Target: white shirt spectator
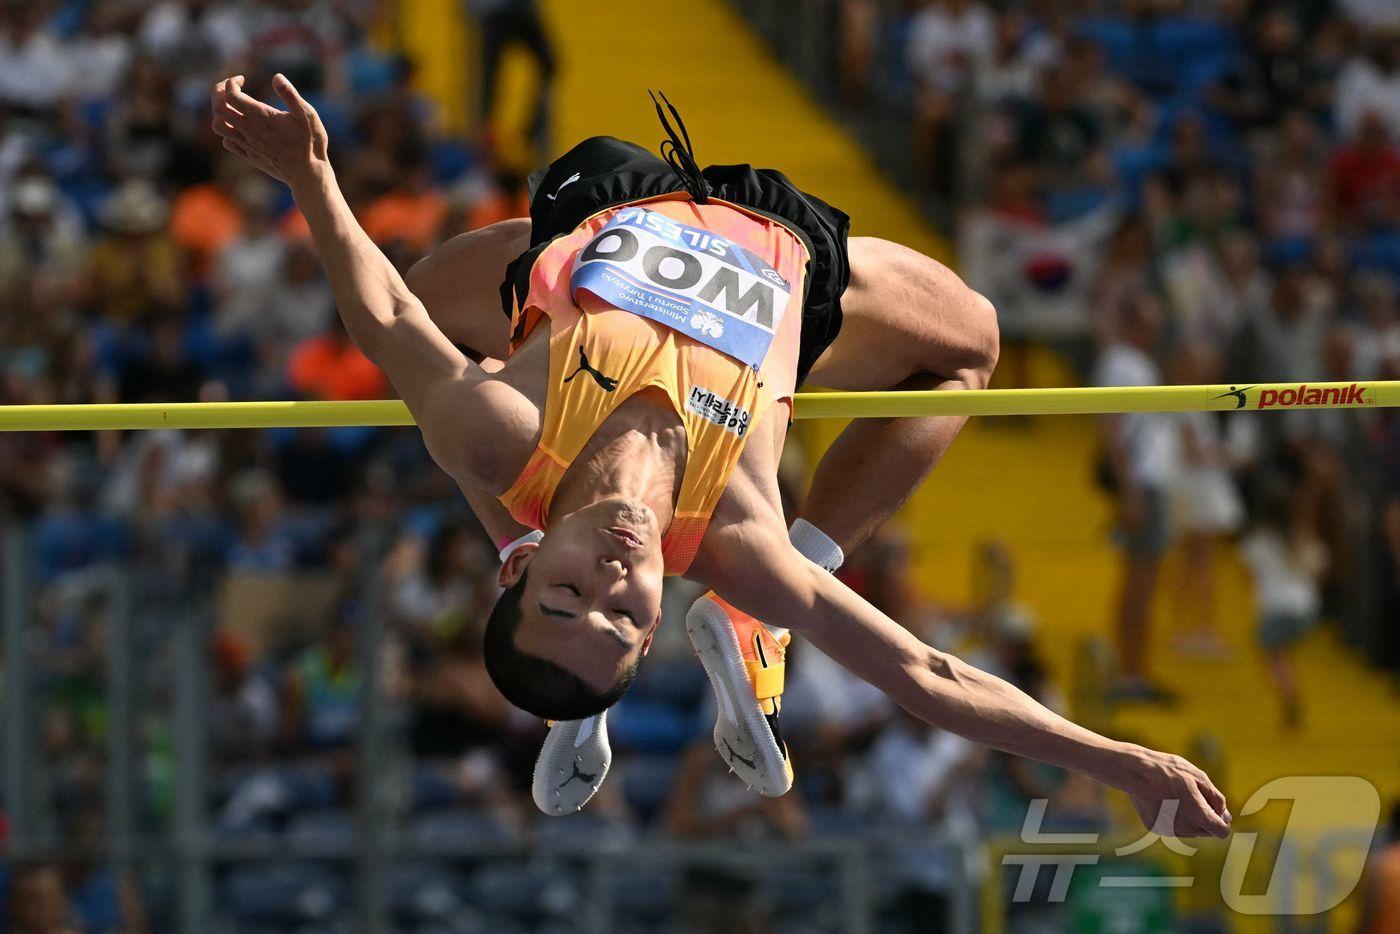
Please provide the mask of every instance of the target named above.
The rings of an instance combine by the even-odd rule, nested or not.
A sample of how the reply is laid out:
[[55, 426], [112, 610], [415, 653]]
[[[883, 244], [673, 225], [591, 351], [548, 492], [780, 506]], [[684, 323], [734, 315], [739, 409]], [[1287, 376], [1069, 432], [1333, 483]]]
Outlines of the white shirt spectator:
[[219, 296], [216, 317], [216, 328], [222, 335], [279, 336], [265, 333], [275, 328], [268, 313], [280, 286], [287, 253], [286, 241], [274, 230], [270, 229], [262, 232], [245, 233], [232, 240], [216, 259], [215, 281]]
[[1368, 60], [1358, 58], [1352, 60], [1342, 71], [1338, 78], [1335, 93], [1335, 112], [1338, 128], [1345, 137], [1353, 137], [1366, 114], [1372, 112], [1378, 113], [1387, 126], [1392, 141], [1400, 140], [1400, 69], [1385, 74]]
[[1250, 534], [1242, 543], [1241, 556], [1253, 575], [1257, 612], [1262, 616], [1281, 614], [1314, 617], [1321, 607], [1317, 579], [1325, 564], [1325, 551], [1318, 542], [1308, 541], [1300, 547], [1292, 548], [1282, 535], [1271, 529], [1261, 529]]
[[930, 816], [932, 803], [955, 790], [953, 780], [960, 766], [967, 764], [976, 750], [971, 742], [947, 731], [929, 728], [926, 734], [920, 730], [906, 728], [901, 724], [883, 732], [872, 747], [863, 766], [870, 782], [863, 792], [872, 796], [876, 808], [886, 815], [912, 824], [922, 822]]
[[1060, 54], [1060, 44], [1053, 36], [1037, 33], [1026, 37], [1010, 58], [1000, 59], [994, 52], [979, 62], [976, 77], [976, 94], [983, 103], [992, 104], [1033, 98], [1038, 90], [1041, 72]]
[[1241, 297], [1226, 276], [1210, 247], [1200, 242], [1193, 242], [1167, 254], [1162, 261], [1164, 286], [1175, 311], [1182, 341], [1203, 341], [1223, 348], [1236, 335], [1242, 323]]
[[1220, 535], [1236, 531], [1244, 518], [1243, 503], [1227, 464], [1228, 450], [1217, 414], [1209, 412], [1185, 412], [1176, 414], [1176, 422], [1182, 435], [1182, 464], [1172, 477], [1170, 489], [1172, 514], [1175, 525], [1185, 531], [1209, 535]]
[[[1153, 489], [1163, 489], [1175, 473], [1179, 459], [1179, 444], [1173, 416], [1165, 413], [1129, 413], [1122, 416], [1129, 480], [1136, 485]], [[1158, 385], [1162, 382], [1159, 368], [1149, 355], [1134, 346], [1119, 342], [1109, 346], [1100, 359], [1095, 375], [1094, 384], [1104, 386], [1135, 386]]]
[[134, 53], [132, 41], [126, 36], [116, 33], [99, 35], [84, 35], [75, 42], [72, 60], [73, 92], [88, 98], [104, 97], [114, 92], [130, 65]]
[[784, 721], [792, 729], [805, 732], [823, 725], [844, 729], [852, 729], [882, 719], [893, 708], [884, 694], [832, 660], [805, 640], [797, 650], [795, 663], [788, 668], [783, 711]]
[[0, 35], [0, 102], [46, 111], [58, 104], [68, 92], [72, 82], [72, 59], [69, 50], [47, 32], [35, 31], [16, 43], [7, 35]]
[[188, 4], [175, 0], [165, 0], [151, 7], [142, 22], [139, 32], [140, 41], [143, 48], [162, 60], [178, 59], [182, 61], [201, 50], [211, 51], [217, 60], [206, 61], [207, 67], [214, 68], [240, 53], [247, 47], [248, 39], [244, 12], [239, 4], [215, 4], [193, 17]]
[[1400, 5], [1393, 0], [1339, 0], [1339, 6], [1346, 17], [1367, 31], [1378, 32], [1400, 28]]
[[[921, 10], [912, 20], [906, 55], [910, 68], [922, 82], [944, 91], [955, 91], [966, 82], [971, 72], [987, 61], [993, 51], [994, 35], [994, 21], [987, 9], [979, 4], [953, 4], [933, 3]], [[950, 9], [949, 6], [961, 6], [960, 10]]]

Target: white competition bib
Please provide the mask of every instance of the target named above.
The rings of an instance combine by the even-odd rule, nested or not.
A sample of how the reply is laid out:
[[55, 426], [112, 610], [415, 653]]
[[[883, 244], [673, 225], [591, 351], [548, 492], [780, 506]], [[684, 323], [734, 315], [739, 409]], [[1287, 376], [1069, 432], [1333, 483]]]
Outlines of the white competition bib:
[[692, 227], [640, 207], [623, 208], [592, 239], [575, 259], [570, 279], [571, 295], [583, 289], [616, 307], [653, 320], [758, 369], [786, 310], [791, 286], [769, 263], [741, 246], [701, 228]]

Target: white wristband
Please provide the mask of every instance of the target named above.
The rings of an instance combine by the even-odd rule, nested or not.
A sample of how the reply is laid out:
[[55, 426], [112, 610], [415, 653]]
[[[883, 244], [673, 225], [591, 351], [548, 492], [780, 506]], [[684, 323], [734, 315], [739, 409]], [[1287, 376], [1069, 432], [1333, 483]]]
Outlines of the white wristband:
[[818, 528], [803, 518], [797, 518], [789, 529], [790, 540], [795, 549], [807, 559], [831, 572], [841, 567], [844, 561], [844, 553], [837, 543]]
[[544, 537], [542, 531], [535, 530], [529, 532], [517, 539], [504, 546], [499, 553], [500, 561], [503, 565], [518, 548], [525, 544], [538, 543]]

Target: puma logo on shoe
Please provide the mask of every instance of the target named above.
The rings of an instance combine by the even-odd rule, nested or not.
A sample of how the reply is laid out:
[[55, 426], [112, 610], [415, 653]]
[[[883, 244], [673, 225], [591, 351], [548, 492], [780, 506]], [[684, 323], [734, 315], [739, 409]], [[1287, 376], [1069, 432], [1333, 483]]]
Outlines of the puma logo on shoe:
[[561, 790], [574, 780], [579, 780], [589, 787], [597, 776], [597, 772], [591, 773], [584, 773], [580, 771], [577, 759], [572, 765], [572, 775], [559, 786]]
[[580, 346], [579, 351], [580, 363], [578, 368], [562, 381], [568, 383], [581, 372], [587, 372], [602, 389], [607, 392], [614, 392], [618, 385], [617, 380], [607, 376], [591, 366], [584, 350]]
[[723, 742], [725, 747], [727, 760], [732, 764], [736, 760], [744, 765], [752, 771], [755, 767], [755, 760], [750, 758], [746, 758], [739, 755], [732, 747], [726, 738]]

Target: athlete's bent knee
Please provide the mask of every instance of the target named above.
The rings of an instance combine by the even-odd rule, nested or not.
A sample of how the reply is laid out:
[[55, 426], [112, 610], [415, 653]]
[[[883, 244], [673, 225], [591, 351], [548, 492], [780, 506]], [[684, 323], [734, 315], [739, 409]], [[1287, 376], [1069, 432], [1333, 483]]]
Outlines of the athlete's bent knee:
[[984, 388], [988, 385], [999, 358], [999, 328], [995, 307], [986, 297], [975, 291], [969, 289], [967, 321], [971, 346], [971, 364], [968, 370], [971, 379], [977, 383], [969, 388]]

